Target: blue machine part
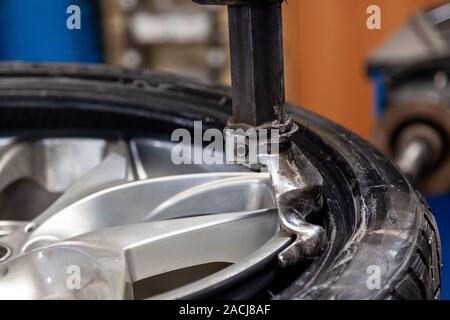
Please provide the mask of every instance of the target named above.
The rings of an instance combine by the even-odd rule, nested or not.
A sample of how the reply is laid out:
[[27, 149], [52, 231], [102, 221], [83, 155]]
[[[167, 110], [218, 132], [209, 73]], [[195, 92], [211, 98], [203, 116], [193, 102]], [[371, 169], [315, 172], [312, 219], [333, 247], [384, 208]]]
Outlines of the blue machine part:
[[429, 197], [427, 198], [428, 202], [432, 208], [438, 225], [442, 246], [442, 252], [443, 256], [442, 259], [443, 265], [441, 295], [441, 299], [450, 300], [450, 194], [443, 194], [445, 195]]
[[[0, 5], [0, 60], [44, 61], [63, 62], [80, 62], [93, 63], [102, 62], [102, 58], [99, 15], [97, 6], [99, 2], [90, 0], [25, 0], [21, 1], [13, 0], [1, 0]], [[81, 29], [75, 29], [71, 30], [67, 28], [66, 21], [70, 16], [66, 9], [71, 5], [78, 5], [81, 10]]]
[[386, 99], [385, 92], [385, 86], [383, 74], [380, 70], [371, 70], [370, 75], [373, 81], [374, 90], [375, 94], [375, 116], [378, 118], [382, 117], [383, 113], [384, 113], [385, 103], [385, 97]]

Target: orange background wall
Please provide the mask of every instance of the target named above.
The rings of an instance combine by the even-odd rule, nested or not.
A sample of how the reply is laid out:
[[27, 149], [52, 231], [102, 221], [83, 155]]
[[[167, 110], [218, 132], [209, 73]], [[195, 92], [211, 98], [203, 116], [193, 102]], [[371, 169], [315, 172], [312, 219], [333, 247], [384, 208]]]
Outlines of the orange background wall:
[[[384, 39], [405, 22], [417, 9], [444, 2], [433, 0], [289, 0], [284, 5], [285, 60], [287, 96], [288, 100], [324, 115], [340, 123], [365, 137], [370, 137], [373, 131], [374, 119], [372, 86], [365, 73], [365, 59]], [[381, 7], [381, 30], [368, 30], [366, 26], [367, 8], [371, 3]]]

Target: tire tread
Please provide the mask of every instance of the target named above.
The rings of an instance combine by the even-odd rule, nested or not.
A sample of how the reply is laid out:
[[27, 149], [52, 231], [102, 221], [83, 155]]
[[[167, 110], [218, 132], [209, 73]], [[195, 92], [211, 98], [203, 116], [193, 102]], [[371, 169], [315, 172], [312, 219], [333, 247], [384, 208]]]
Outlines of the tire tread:
[[420, 230], [416, 244], [415, 254], [411, 258], [411, 264], [404, 276], [400, 279], [394, 287], [391, 294], [391, 298], [397, 300], [439, 299], [440, 291], [441, 258], [440, 241], [437, 230], [437, 226], [435, 221], [431, 214], [431, 210], [421, 195], [417, 192], [422, 203], [426, 210], [419, 211], [419, 214], [423, 214], [421, 227], [419, 226]]

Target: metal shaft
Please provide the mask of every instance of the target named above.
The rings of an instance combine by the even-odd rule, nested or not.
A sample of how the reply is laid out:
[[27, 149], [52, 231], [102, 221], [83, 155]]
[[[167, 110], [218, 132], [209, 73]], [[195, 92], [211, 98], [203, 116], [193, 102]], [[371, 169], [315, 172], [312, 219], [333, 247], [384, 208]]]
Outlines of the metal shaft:
[[394, 145], [395, 155], [395, 161], [398, 166], [405, 174], [409, 176], [412, 181], [418, 183], [424, 178], [426, 173], [438, 163], [443, 154], [445, 149], [444, 146], [445, 144], [438, 130], [431, 125], [418, 123], [410, 125], [400, 131]]
[[257, 126], [277, 120], [281, 122], [283, 118], [283, 106], [285, 102], [284, 73], [281, 0], [193, 0], [203, 4], [223, 4], [228, 5], [230, 49], [231, 53], [232, 91], [233, 105], [233, 117], [232, 122], [252, 126]]
[[424, 140], [419, 139], [415, 140], [412, 140], [405, 145], [401, 150], [396, 157], [395, 161], [401, 170], [407, 175], [414, 181], [416, 182], [425, 169], [429, 166], [433, 159], [433, 151], [430, 145]]
[[228, 10], [231, 56], [233, 112], [233, 122], [238, 123], [244, 123], [252, 126], [256, 126], [276, 120], [281, 120], [283, 106], [285, 101], [282, 32], [281, 4], [277, 1], [271, 3], [230, 6]]

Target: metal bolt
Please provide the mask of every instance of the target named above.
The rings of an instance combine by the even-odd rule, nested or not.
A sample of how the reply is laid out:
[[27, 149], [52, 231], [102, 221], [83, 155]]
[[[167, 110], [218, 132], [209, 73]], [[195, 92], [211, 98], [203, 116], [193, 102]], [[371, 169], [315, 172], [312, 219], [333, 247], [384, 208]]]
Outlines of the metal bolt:
[[239, 158], [244, 158], [246, 157], [248, 153], [248, 149], [247, 145], [243, 144], [238, 144], [236, 147], [236, 156]]
[[29, 233], [35, 230], [36, 228], [36, 224], [33, 222], [28, 223], [24, 228], [24, 231], [27, 233]]
[[0, 245], [0, 262], [2, 262], [6, 260], [11, 254], [11, 249], [10, 249], [4, 245]]

